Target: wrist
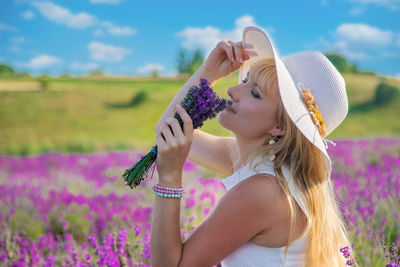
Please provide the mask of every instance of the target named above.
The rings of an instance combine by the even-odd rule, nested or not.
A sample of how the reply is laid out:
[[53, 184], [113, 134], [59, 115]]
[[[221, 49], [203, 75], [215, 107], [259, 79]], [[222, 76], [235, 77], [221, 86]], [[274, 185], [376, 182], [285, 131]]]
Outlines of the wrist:
[[198, 70], [199, 72], [199, 79], [202, 78], [206, 79], [211, 85], [212, 87], [218, 80], [218, 79], [214, 74], [214, 72], [210, 71], [207, 70], [203, 64]]
[[178, 174], [174, 175], [170, 174], [172, 175], [165, 175], [159, 176], [159, 180], [158, 184], [162, 186], [167, 187], [177, 188], [182, 187], [182, 180], [181, 175]]

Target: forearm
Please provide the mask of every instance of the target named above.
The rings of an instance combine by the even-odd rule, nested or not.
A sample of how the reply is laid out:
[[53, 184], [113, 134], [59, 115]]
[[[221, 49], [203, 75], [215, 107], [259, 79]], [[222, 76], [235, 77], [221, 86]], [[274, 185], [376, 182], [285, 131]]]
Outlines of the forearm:
[[[178, 266], [181, 258], [183, 244], [180, 229], [180, 205], [181, 203], [180, 198], [171, 198], [161, 197], [156, 195], [153, 209], [151, 227], [151, 235], [150, 239], [151, 255], [152, 266], [156, 267], [161, 266], [165, 267], [174, 266]], [[165, 179], [159, 179], [159, 184], [162, 186], [177, 188], [182, 186], [182, 182], [170, 182], [164, 177], [159, 177]]]
[[200, 78], [205, 78], [211, 85], [212, 87], [216, 82], [217, 80], [211, 75], [213, 74], [206, 71], [205, 72], [203, 65], [189, 78], [189, 79], [180, 90], [176, 95], [173, 100], [172, 100], [163, 114], [155, 127], [155, 131], [158, 131], [161, 124], [165, 122], [167, 118], [172, 117], [174, 116], [176, 104], [180, 103], [183, 99], [187, 93], [190, 88], [194, 85], [198, 85], [200, 80]]

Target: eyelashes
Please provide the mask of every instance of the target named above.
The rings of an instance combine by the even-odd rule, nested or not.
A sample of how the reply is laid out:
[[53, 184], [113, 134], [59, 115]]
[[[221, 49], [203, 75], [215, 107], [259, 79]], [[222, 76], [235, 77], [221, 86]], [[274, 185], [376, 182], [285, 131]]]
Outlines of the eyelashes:
[[256, 98], [260, 98], [261, 97], [257, 94], [253, 92], [255, 91], [251, 90], [251, 94]]
[[[257, 93], [256, 94], [252, 88], [251, 91], [250, 90], [252, 96], [254, 96], [256, 98], [261, 98]], [[242, 81], [242, 83], [246, 83], [249, 79], [249, 74], [248, 72], [246, 78], [245, 77]]]

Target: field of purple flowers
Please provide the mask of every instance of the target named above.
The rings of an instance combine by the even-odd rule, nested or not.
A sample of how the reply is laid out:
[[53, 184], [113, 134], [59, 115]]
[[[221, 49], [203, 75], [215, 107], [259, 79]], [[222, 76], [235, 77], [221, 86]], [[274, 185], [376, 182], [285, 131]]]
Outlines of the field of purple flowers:
[[[150, 223], [154, 196], [150, 187], [157, 182], [157, 170], [152, 178], [142, 182], [138, 188], [131, 190], [123, 185], [120, 175], [124, 170], [141, 157], [143, 153], [125, 151], [93, 154], [65, 154], [53, 153], [35, 156], [19, 157], [0, 156], [0, 266], [150, 266]], [[336, 142], [336, 147], [330, 145], [329, 152], [334, 163], [332, 175], [341, 210], [348, 226], [356, 255], [356, 259], [360, 266], [384, 266], [389, 263], [399, 262], [397, 249], [400, 245], [399, 215], [400, 209], [400, 139], [376, 139], [374, 140], [344, 140]], [[187, 161], [184, 167], [183, 184], [186, 193], [182, 200], [181, 213], [181, 223], [182, 235], [184, 239], [208, 216], [224, 193], [224, 186], [216, 174]], [[352, 259], [350, 254], [344, 261]]]

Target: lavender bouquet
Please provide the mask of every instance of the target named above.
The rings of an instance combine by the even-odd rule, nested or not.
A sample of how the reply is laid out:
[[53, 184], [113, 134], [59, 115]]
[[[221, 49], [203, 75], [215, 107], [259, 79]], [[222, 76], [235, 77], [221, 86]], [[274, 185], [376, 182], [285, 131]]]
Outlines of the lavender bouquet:
[[[225, 99], [218, 97], [206, 79], [201, 78], [198, 86], [195, 85], [190, 88], [181, 103], [181, 105], [192, 119], [194, 129], [200, 128], [205, 120], [214, 118], [221, 111], [226, 108], [228, 101]], [[133, 167], [126, 169], [122, 176], [127, 185], [129, 185], [131, 189], [139, 185], [142, 179], [143, 181], [147, 176], [148, 171], [155, 161], [157, 157], [157, 145], [155, 145], [148, 154], [142, 157]], [[175, 113], [174, 117], [178, 120], [182, 129], [183, 129], [183, 122], [179, 114]]]

